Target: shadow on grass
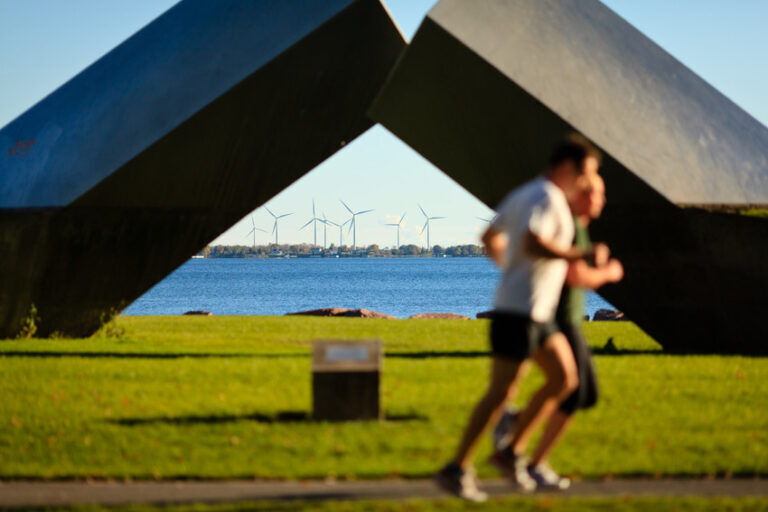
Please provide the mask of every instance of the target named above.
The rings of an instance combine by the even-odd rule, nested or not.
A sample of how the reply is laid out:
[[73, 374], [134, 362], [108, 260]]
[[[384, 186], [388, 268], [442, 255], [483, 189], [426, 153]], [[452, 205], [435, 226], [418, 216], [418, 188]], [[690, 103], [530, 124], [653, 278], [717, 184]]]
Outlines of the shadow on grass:
[[132, 352], [103, 352], [73, 351], [56, 352], [54, 351], [13, 351], [11, 352], [0, 352], [0, 357], [23, 357], [56, 358], [70, 357], [89, 358], [162, 359], [203, 358], [284, 358], [307, 357], [311, 356], [310, 352], [296, 353], [184, 353], [154, 353]]
[[[420, 351], [418, 352], [395, 352], [385, 353], [385, 358], [419, 359], [442, 358], [484, 358], [493, 355], [488, 351]], [[594, 355], [626, 356], [637, 355], [665, 355], [666, 353], [659, 349], [619, 349], [612, 346], [605, 346], [603, 347], [592, 347], [590, 352]]]
[[[0, 357], [22, 357], [55, 358], [74, 357], [85, 358], [166, 359], [197, 358], [284, 358], [311, 357], [311, 352], [283, 353], [160, 353], [124, 352], [53, 351], [14, 351], [10, 352], [0, 352]], [[484, 351], [421, 351], [417, 352], [399, 352], [385, 353], [384, 356], [388, 358], [420, 359], [437, 358], [465, 358], [486, 357], [490, 356], [490, 352]]]
[[416, 352], [385, 352], [384, 357], [389, 358], [416, 359], [445, 358], [467, 358], [490, 357], [491, 353], [487, 351], [420, 351]]
[[[195, 415], [172, 417], [128, 418], [106, 420], [110, 423], [122, 426], [137, 426], [159, 424], [179, 425], [212, 424], [219, 424], [246, 421], [269, 424], [284, 423], [320, 423], [325, 422], [313, 419], [310, 413], [303, 411], [282, 411], [275, 414], [254, 413], [237, 415]], [[404, 414], [396, 414], [386, 413], [382, 421], [389, 422], [428, 421], [428, 416], [414, 413]]]
[[591, 350], [592, 355], [611, 356], [622, 356], [645, 355], [670, 355], [659, 349], [622, 349], [599, 347], [592, 347]]
[[[259, 358], [263, 359], [300, 358], [311, 358], [311, 352], [279, 353], [160, 353], [126, 352], [52, 351], [13, 351], [11, 352], [0, 352], [0, 358], [6, 357], [33, 358], [64, 358], [68, 357], [77, 358], [134, 359], [152, 359], [169, 360], [189, 358], [196, 359]], [[391, 359], [482, 358], [491, 357], [490, 351], [414, 351], [412, 352], [385, 352], [384, 357]], [[609, 347], [592, 347], [592, 354], [604, 356], [659, 355], [672, 354], [658, 349], [620, 349]], [[675, 355], [694, 355], [690, 351]]]

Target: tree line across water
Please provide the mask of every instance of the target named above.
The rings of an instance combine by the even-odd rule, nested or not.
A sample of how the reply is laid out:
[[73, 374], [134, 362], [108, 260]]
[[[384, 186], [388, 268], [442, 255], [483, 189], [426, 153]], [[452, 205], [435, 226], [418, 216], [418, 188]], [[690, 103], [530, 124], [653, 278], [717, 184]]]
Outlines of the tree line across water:
[[470, 244], [445, 247], [436, 244], [431, 249], [420, 247], [414, 244], [404, 245], [398, 248], [381, 248], [375, 244], [353, 251], [351, 247], [345, 245], [338, 247], [332, 244], [326, 250], [309, 244], [271, 244], [258, 246], [230, 245], [219, 245], [207, 246], [197, 254], [201, 258], [260, 258], [294, 256], [299, 257], [357, 257], [361, 256], [370, 257], [479, 257], [485, 255], [484, 249], [478, 245]]

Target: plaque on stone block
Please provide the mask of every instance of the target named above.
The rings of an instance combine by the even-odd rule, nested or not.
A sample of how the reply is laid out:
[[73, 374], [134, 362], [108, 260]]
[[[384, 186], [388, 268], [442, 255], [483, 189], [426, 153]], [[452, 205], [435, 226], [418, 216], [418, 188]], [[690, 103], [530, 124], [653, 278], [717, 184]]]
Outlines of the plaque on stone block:
[[312, 383], [313, 393], [313, 417], [317, 420], [340, 421], [381, 419], [380, 397], [380, 379], [382, 355], [380, 341], [338, 340], [316, 340], [313, 345]]

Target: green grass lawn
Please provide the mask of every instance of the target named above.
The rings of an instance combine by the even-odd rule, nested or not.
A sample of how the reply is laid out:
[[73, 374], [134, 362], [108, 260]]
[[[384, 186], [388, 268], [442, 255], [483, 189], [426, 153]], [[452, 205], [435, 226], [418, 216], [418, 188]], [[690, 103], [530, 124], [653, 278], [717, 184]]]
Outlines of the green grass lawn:
[[[0, 343], [0, 478], [325, 478], [423, 477], [429, 475], [451, 454], [469, 413], [487, 382], [487, 321], [391, 320], [277, 317], [119, 317], [116, 326], [125, 333], [119, 338], [8, 340]], [[600, 349], [610, 337], [619, 353], [595, 356], [603, 397], [598, 407], [581, 415], [553, 456], [553, 465], [564, 473], [586, 477], [644, 475], [768, 474], [768, 358], [665, 355], [657, 344], [629, 322], [586, 323], [585, 328], [590, 344]], [[311, 422], [310, 359], [311, 340], [319, 338], [380, 338], [386, 345], [381, 394], [387, 421], [337, 423]], [[477, 463], [481, 477], [495, 474], [484, 462], [490, 444], [484, 441]], [[522, 393], [525, 398], [542, 379], [533, 372]]]

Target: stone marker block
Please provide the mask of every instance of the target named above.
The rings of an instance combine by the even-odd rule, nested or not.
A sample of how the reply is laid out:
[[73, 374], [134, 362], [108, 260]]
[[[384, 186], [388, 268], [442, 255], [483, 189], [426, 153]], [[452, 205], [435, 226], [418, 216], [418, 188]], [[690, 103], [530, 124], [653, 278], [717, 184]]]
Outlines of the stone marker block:
[[372, 420], [381, 418], [380, 395], [380, 380], [382, 357], [380, 341], [316, 340], [313, 345], [312, 383], [313, 393], [313, 417], [317, 420], [339, 421], [352, 420]]
[[102, 317], [125, 307], [254, 208], [261, 205], [373, 125], [365, 113], [404, 46], [403, 38], [378, 0], [259, 0], [183, 0], [0, 130], [0, 338], [14, 335], [33, 303], [39, 312], [38, 334], [88, 335], [98, 328]]
[[371, 109], [369, 114], [490, 207], [495, 207], [509, 190], [541, 172], [552, 147], [569, 131], [579, 130], [601, 147], [606, 156], [602, 172], [606, 182], [608, 202], [603, 217], [590, 228], [594, 239], [606, 241], [626, 266], [624, 282], [602, 288], [599, 292], [670, 351], [768, 353], [768, 324], [762, 317], [768, 298], [768, 221], [731, 213], [768, 205], [768, 131], [765, 127], [597, 0], [485, 0], [481, 2], [441, 0], [428, 14]]

